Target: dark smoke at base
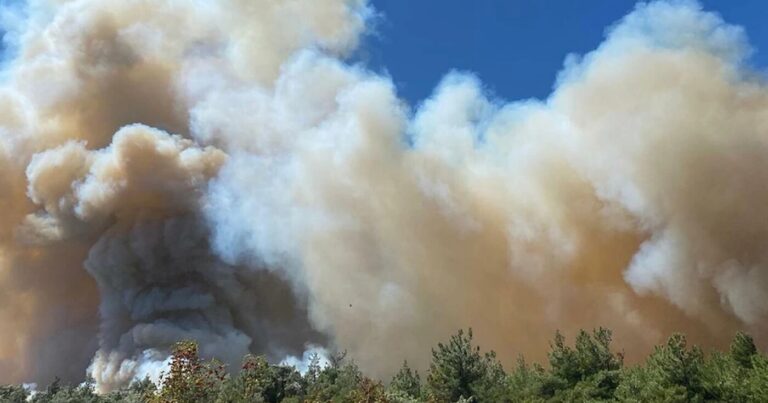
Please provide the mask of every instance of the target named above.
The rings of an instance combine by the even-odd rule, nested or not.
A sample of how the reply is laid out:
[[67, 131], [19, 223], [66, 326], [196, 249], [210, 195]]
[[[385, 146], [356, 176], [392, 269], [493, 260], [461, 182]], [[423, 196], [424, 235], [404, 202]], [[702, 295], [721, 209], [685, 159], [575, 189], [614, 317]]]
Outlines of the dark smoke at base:
[[768, 177], [768, 89], [747, 66], [750, 48], [743, 32], [689, 1], [644, 3], [612, 28], [600, 48], [582, 57], [569, 56], [549, 99], [506, 103], [488, 98], [476, 77], [450, 72], [431, 98], [412, 112], [397, 96], [391, 80], [342, 61], [356, 46], [373, 11], [362, 1], [325, 0], [276, 2], [264, 0], [177, 1], [37, 0], [27, 6], [28, 18], [13, 31], [18, 55], [6, 65], [0, 99], [0, 319], [10, 330], [0, 334], [0, 379], [10, 382], [82, 379], [87, 369], [104, 391], [163, 363], [172, 342], [189, 336], [200, 340], [202, 352], [236, 365], [244, 352], [266, 353], [275, 361], [318, 345], [346, 349], [366, 372], [385, 377], [405, 359], [423, 367], [429, 359], [429, 347], [459, 328], [472, 326], [480, 343], [509, 362], [519, 354], [540, 360], [554, 331], [607, 326], [614, 329], [630, 361], [676, 330], [707, 346], [722, 346], [739, 328], [767, 341], [768, 261], [763, 245], [768, 241]]
[[117, 387], [130, 381], [143, 361], [165, 361], [167, 350], [158, 350], [157, 346], [168, 346], [181, 339], [192, 338], [200, 343], [202, 354], [230, 363], [237, 363], [250, 351], [264, 352], [275, 361], [290, 355], [300, 356], [307, 343], [318, 343], [323, 339], [308, 325], [306, 313], [286, 282], [269, 272], [225, 265], [210, 254], [206, 231], [195, 217], [175, 217], [167, 220], [139, 222], [129, 230], [105, 234], [92, 248], [85, 265], [96, 280], [102, 295], [100, 311], [101, 315], [100, 349], [90, 370], [102, 387]]

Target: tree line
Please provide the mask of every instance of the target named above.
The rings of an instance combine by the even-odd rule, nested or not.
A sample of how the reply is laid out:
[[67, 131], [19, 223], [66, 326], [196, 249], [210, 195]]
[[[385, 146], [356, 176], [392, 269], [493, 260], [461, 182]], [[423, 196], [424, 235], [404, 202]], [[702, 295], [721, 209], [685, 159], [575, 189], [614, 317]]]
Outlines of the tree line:
[[124, 402], [173, 403], [202, 402], [227, 403], [252, 402], [299, 403], [330, 402], [401, 403], [426, 402], [768, 402], [768, 358], [757, 349], [752, 338], [744, 333], [737, 333], [728, 350], [705, 354], [699, 347], [689, 345], [684, 335], [676, 334], [654, 349], [643, 363], [625, 367], [623, 354], [611, 349], [612, 332], [600, 327], [592, 332], [581, 331], [570, 345], [559, 331], [551, 343], [547, 365], [531, 364], [521, 357], [513, 368], [505, 370], [494, 352], [482, 352], [473, 341], [472, 330], [460, 331], [432, 349], [432, 361], [424, 376], [405, 363], [387, 384], [366, 376], [344, 352], [331, 355], [323, 366], [317, 354], [313, 356], [305, 373], [300, 373], [295, 367], [270, 363], [262, 356], [246, 355], [238, 373], [232, 376], [221, 362], [201, 359], [195, 341], [181, 341], [174, 346], [170, 365], [157, 384], [148, 379], [135, 381], [125, 388], [103, 395], [96, 394], [91, 379], [79, 385], [63, 385], [57, 379], [44, 390], [32, 393], [18, 385], [0, 386], [0, 402], [82, 402], [91, 403]]

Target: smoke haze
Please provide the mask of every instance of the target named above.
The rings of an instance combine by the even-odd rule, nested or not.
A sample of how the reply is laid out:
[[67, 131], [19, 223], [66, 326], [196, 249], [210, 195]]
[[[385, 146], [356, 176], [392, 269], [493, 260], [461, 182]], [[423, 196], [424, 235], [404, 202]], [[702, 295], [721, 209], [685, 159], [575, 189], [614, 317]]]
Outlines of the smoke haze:
[[613, 329], [631, 361], [675, 331], [685, 331], [696, 343], [719, 347], [741, 328], [768, 342], [768, 204], [768, 87], [748, 65], [750, 47], [744, 32], [690, 1], [661, 1], [641, 5], [611, 28], [599, 48], [583, 56], [569, 55], [548, 99], [507, 102], [488, 96], [479, 80], [469, 73], [449, 72], [431, 97], [413, 110], [401, 100], [391, 79], [347, 62], [376, 12], [363, 1], [179, 0], [30, 0], [23, 10], [6, 10], [2, 19], [11, 32], [0, 92], [0, 186], [0, 381], [48, 382], [56, 375], [70, 381], [93, 375], [101, 391], [117, 387], [163, 363], [173, 342], [183, 338], [198, 339], [203, 355], [236, 364], [246, 352], [264, 353], [274, 361], [298, 362], [309, 350], [346, 349], [364, 371], [387, 376], [406, 358], [422, 368], [429, 361], [429, 347], [459, 328], [472, 326], [482, 347], [496, 350], [508, 364], [519, 354], [541, 360], [553, 331], [606, 326]]

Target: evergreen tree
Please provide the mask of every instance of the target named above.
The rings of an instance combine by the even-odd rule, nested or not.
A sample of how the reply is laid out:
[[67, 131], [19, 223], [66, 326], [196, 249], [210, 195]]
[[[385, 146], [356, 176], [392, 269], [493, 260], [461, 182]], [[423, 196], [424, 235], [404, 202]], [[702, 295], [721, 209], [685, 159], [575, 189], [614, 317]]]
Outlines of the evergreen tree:
[[283, 401], [288, 398], [301, 397], [304, 392], [304, 381], [300, 373], [293, 366], [276, 365], [270, 367], [269, 376], [263, 392], [264, 401], [272, 403], [278, 403]]
[[745, 368], [752, 368], [752, 357], [757, 353], [757, 349], [751, 336], [748, 335], [742, 332], [738, 332], [730, 346], [730, 355], [739, 365]]
[[307, 370], [304, 376], [304, 380], [308, 387], [310, 387], [316, 383], [318, 379], [320, 373], [322, 369], [320, 363], [320, 356], [316, 353], [311, 353], [310, 359]]
[[768, 358], [761, 354], [757, 354], [752, 357], [752, 369], [750, 372], [749, 379], [747, 380], [748, 386], [747, 391], [750, 402], [768, 402]]
[[392, 379], [389, 386], [389, 390], [395, 393], [403, 395], [412, 398], [416, 398], [420, 396], [421, 392], [421, 382], [420, 377], [417, 371], [413, 370], [408, 366], [407, 361], [404, 361], [402, 366]]
[[624, 369], [622, 354], [611, 351], [612, 336], [610, 331], [600, 328], [589, 333], [581, 331], [571, 347], [558, 331], [551, 344], [548, 370], [537, 364], [530, 365], [521, 357], [508, 376], [494, 352], [484, 353], [473, 342], [473, 331], [460, 331], [432, 350], [433, 355], [426, 381], [423, 385], [418, 373], [405, 362], [385, 390], [381, 382], [364, 376], [354, 361], [348, 360], [345, 352], [331, 355], [328, 365], [321, 366], [317, 354], [311, 357], [307, 372], [302, 376], [294, 367], [270, 364], [263, 356], [245, 356], [240, 373], [229, 376], [220, 362], [200, 360], [197, 344], [191, 341], [182, 341], [174, 346], [170, 367], [158, 387], [147, 378], [104, 395], [95, 394], [94, 380], [89, 379], [78, 385], [67, 385], [56, 379], [43, 391], [31, 393], [21, 386], [0, 386], [0, 402], [71, 403], [135, 403], [144, 402], [183, 403], [194, 402], [235, 403], [253, 402], [288, 403], [320, 403], [513, 402], [595, 402], [602, 401], [641, 402], [724, 402], [747, 403], [768, 401], [768, 358], [758, 351], [751, 337], [738, 332], [727, 352], [715, 352], [705, 356], [699, 348], [689, 346], [684, 335], [674, 335], [652, 352], [643, 364]]
[[[465, 333], [461, 329], [457, 334], [452, 336], [447, 344], [439, 343], [436, 349], [431, 350], [433, 357], [427, 378], [427, 393], [429, 398], [441, 402], [454, 402], [462, 398], [477, 398], [478, 392], [490, 384], [489, 378], [497, 376], [499, 367], [494, 367], [497, 361], [493, 352], [481, 356], [479, 347], [472, 345], [473, 334], [471, 328]], [[494, 368], [488, 368], [493, 363]]]
[[726, 354], [715, 352], [706, 360], [702, 367], [701, 374], [701, 382], [704, 393], [705, 400], [716, 401], [739, 402], [748, 402], [748, 381], [750, 369], [742, 367], [730, 354]]
[[329, 357], [329, 364], [320, 371], [317, 376], [317, 380], [308, 388], [308, 396], [310, 401], [317, 402], [354, 402], [353, 395], [360, 385], [363, 376], [357, 365], [353, 362], [346, 362], [346, 352], [334, 354]]
[[507, 375], [503, 368], [502, 364], [498, 360], [494, 351], [490, 351], [483, 356], [484, 375], [478, 380], [471, 385], [473, 389], [474, 396], [478, 402], [502, 402], [507, 395]]
[[128, 387], [119, 389], [111, 392], [102, 397], [102, 401], [106, 403], [143, 403], [152, 400], [157, 391], [156, 385], [147, 377], [143, 378], [145, 379], [133, 381]]
[[227, 380], [222, 387], [216, 399], [216, 403], [264, 402], [264, 391], [271, 375], [269, 365], [265, 358], [260, 356], [247, 355], [243, 360], [240, 372], [237, 376]]
[[521, 355], [517, 361], [516, 368], [508, 375], [506, 387], [507, 389], [506, 400], [514, 402], [528, 402], [543, 401], [544, 397], [542, 393], [543, 386], [547, 375], [545, 370], [539, 364], [529, 365]]
[[633, 401], [646, 401], [650, 399], [654, 401], [677, 402], [696, 402], [703, 401], [706, 395], [702, 379], [704, 356], [701, 350], [697, 347], [688, 348], [686, 339], [683, 335], [675, 334], [669, 338], [665, 345], [657, 346], [647, 361], [645, 367], [639, 367], [627, 372], [615, 394], [620, 400]]
[[623, 365], [623, 354], [614, 354], [611, 350], [612, 333], [608, 329], [600, 328], [590, 334], [582, 330], [578, 334], [573, 348], [566, 345], [564, 336], [560, 332], [556, 333], [549, 356], [550, 366], [550, 374], [542, 384], [542, 395], [552, 397], [562, 395], [557, 399], [574, 400], [582, 400], [607, 399], [612, 397], [620, 379], [620, 371]]

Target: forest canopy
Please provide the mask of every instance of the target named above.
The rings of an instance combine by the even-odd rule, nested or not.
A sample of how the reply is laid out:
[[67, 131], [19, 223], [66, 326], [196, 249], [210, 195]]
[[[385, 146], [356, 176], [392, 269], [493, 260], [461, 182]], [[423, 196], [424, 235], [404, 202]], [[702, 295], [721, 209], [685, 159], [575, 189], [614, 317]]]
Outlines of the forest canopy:
[[233, 372], [218, 360], [201, 358], [197, 343], [188, 339], [175, 344], [169, 366], [156, 384], [148, 378], [133, 381], [129, 386], [102, 395], [96, 394], [93, 379], [78, 385], [62, 385], [58, 379], [39, 392], [20, 385], [0, 386], [0, 402], [87, 402], [92, 403], [123, 402], [177, 403], [206, 402], [225, 403], [248, 402], [298, 403], [323, 402], [375, 402], [386, 403], [445, 402], [588, 402], [604, 401], [637, 402], [768, 402], [768, 357], [757, 349], [751, 336], [740, 332], [735, 335], [728, 350], [706, 353], [697, 346], [689, 344], [684, 334], [673, 334], [665, 343], [656, 346], [643, 362], [625, 366], [623, 353], [612, 346], [612, 332], [604, 327], [589, 332], [581, 330], [570, 343], [560, 331], [552, 338], [547, 363], [529, 363], [521, 356], [514, 367], [505, 369], [493, 351], [484, 351], [474, 342], [472, 329], [461, 330], [432, 349], [432, 361], [424, 375], [405, 362], [390, 380], [373, 379], [360, 371], [355, 361], [344, 352], [332, 353], [323, 364], [319, 355], [313, 354], [303, 374], [294, 366], [270, 363], [262, 356], [246, 355], [240, 368]]

